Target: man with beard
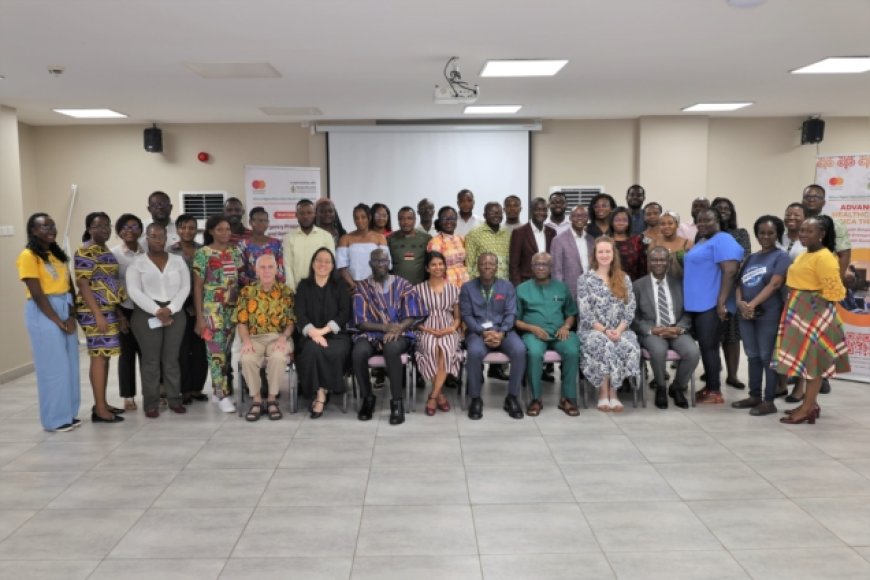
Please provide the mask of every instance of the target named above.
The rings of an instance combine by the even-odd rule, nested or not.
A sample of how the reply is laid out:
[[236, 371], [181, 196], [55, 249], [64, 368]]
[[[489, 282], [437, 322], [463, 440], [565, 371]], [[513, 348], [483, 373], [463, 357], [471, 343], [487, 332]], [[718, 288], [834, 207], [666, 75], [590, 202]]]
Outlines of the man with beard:
[[315, 225], [315, 214], [314, 203], [307, 199], [301, 199], [296, 206], [296, 217], [299, 227], [289, 231], [285, 236], [283, 242], [283, 251], [287, 286], [295, 290], [301, 280], [308, 276], [311, 260], [316, 251], [324, 247], [335, 253], [335, 243], [333, 237], [325, 230]]
[[545, 225], [554, 229], [557, 234], [564, 232], [571, 228], [571, 222], [566, 215], [566, 197], [561, 191], [557, 191], [550, 194], [549, 199], [549, 208], [550, 214], [549, 218], [545, 221]]

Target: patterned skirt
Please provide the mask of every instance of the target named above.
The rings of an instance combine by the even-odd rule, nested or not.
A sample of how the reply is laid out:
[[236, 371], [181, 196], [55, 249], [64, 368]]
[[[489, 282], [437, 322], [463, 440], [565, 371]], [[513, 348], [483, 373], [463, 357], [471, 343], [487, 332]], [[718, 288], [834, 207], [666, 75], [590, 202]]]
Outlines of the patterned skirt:
[[851, 370], [843, 327], [836, 310], [835, 304], [823, 299], [814, 291], [791, 290], [781, 318], [774, 357], [771, 365], [780, 374], [810, 379], [819, 377], [825, 378]]
[[107, 320], [108, 328], [106, 333], [100, 333], [97, 328], [94, 315], [88, 310], [78, 310], [77, 315], [78, 322], [84, 332], [89, 356], [94, 357], [100, 356], [105, 357], [117, 356], [120, 354], [119, 321], [116, 311], [113, 307], [111, 310], [103, 310], [102, 314]]

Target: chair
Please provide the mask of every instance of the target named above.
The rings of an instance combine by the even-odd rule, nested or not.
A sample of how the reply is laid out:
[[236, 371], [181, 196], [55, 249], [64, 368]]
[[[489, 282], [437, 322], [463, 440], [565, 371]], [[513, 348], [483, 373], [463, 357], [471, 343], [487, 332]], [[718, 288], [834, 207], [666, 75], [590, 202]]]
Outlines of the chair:
[[[695, 408], [695, 396], [696, 390], [694, 373], [692, 374], [690, 380], [690, 398], [691, 406]], [[678, 362], [682, 360], [679, 354], [675, 351], [669, 349], [667, 352], [666, 359], [667, 362]], [[641, 385], [645, 387], [648, 383], [647, 378], [647, 370], [646, 365], [642, 362], [641, 367]], [[641, 355], [642, 361], [649, 361], [650, 359], [650, 353], [645, 349], [641, 349]]]
[[[463, 350], [460, 366], [460, 383], [457, 392], [457, 397], [459, 398], [460, 406], [463, 411], [466, 409], [467, 389], [467, 376], [463, 382], [462, 377], [466, 369], [466, 360], [467, 352]], [[508, 355], [498, 351], [490, 351], [483, 357], [483, 364], [509, 364], [510, 362]], [[520, 403], [524, 408], [525, 404], [521, 399]], [[465, 385], [465, 391], [462, 390]]]
[[[412, 353], [406, 352], [401, 354], [401, 362], [405, 372], [404, 376], [406, 395], [406, 402], [409, 412], [416, 412], [415, 406], [416, 402], [416, 368], [412, 361]], [[385, 358], [381, 355], [374, 355], [368, 359], [368, 365], [369, 369], [386, 368], [386, 363]], [[358, 400], [358, 389], [355, 374], [351, 371], [352, 383], [352, 389], [355, 410], [359, 409]], [[345, 409], [346, 407], [346, 392], [345, 394]]]
[[[294, 415], [298, 410], [298, 390], [296, 367], [291, 353], [290, 358], [286, 366], [286, 371], [288, 375], [289, 395], [288, 393], [289, 413]], [[241, 417], [245, 414], [244, 407], [244, 402], [248, 395], [248, 388], [242, 372], [241, 362], [237, 367], [240, 383], [239, 387], [235, 389], [236, 404], [238, 416]], [[261, 364], [261, 369], [265, 369], [266, 365], [265, 357]]]

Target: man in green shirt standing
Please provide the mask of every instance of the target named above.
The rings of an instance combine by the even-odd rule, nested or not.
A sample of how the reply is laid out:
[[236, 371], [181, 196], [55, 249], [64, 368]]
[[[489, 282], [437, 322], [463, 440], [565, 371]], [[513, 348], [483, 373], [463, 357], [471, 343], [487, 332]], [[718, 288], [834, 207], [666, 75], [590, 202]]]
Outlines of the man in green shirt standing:
[[425, 277], [425, 256], [428, 244], [431, 236], [416, 229], [416, 213], [411, 207], [405, 206], [400, 209], [398, 213], [399, 230], [393, 232], [388, 238], [388, 245], [390, 252], [393, 266], [394, 274], [405, 279], [413, 285], [417, 284], [423, 281]]
[[564, 282], [551, 279], [552, 258], [547, 252], [539, 252], [533, 256], [531, 262], [534, 277], [516, 287], [517, 307], [516, 329], [524, 332], [522, 338], [527, 350], [527, 376], [532, 392], [532, 399], [527, 410], [528, 416], [538, 416], [542, 408], [541, 393], [541, 379], [544, 355], [547, 350], [555, 350], [561, 357], [561, 377], [562, 393], [558, 407], [571, 417], [579, 415], [576, 398], [580, 344], [577, 335], [570, 330], [578, 312], [576, 303]]
[[479, 273], [477, 264], [479, 256], [486, 252], [494, 254], [498, 258], [497, 277], [505, 280], [509, 279], [508, 272], [511, 232], [502, 226], [503, 214], [502, 206], [497, 202], [490, 202], [485, 205], [484, 214], [484, 224], [478, 226], [469, 232], [465, 238], [466, 260], [466, 266], [471, 279], [478, 277]]

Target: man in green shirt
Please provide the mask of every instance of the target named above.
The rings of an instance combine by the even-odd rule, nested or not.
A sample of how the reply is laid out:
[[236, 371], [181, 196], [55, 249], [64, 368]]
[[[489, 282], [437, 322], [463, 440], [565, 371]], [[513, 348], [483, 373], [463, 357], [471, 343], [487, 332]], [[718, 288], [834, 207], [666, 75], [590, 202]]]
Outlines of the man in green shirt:
[[501, 205], [497, 202], [488, 202], [484, 210], [484, 224], [478, 226], [469, 232], [465, 238], [466, 260], [466, 266], [471, 279], [478, 277], [479, 273], [477, 265], [479, 256], [486, 252], [494, 254], [498, 258], [497, 277], [501, 279], [509, 279], [508, 272], [511, 232], [502, 226], [503, 212]]
[[562, 393], [558, 407], [571, 417], [579, 415], [576, 398], [580, 344], [577, 335], [570, 330], [578, 312], [576, 303], [564, 282], [551, 279], [552, 258], [547, 252], [539, 252], [532, 257], [533, 278], [522, 283], [516, 288], [517, 308], [516, 328], [525, 333], [521, 336], [527, 350], [527, 377], [532, 393], [532, 399], [527, 410], [528, 416], [538, 416], [542, 408], [541, 393], [541, 379], [544, 355], [547, 350], [554, 350], [561, 356], [561, 375]]
[[416, 213], [411, 207], [405, 206], [400, 209], [398, 213], [399, 230], [393, 232], [388, 238], [388, 245], [391, 255], [394, 274], [406, 279], [414, 286], [425, 279], [425, 255], [431, 236], [416, 229]]

